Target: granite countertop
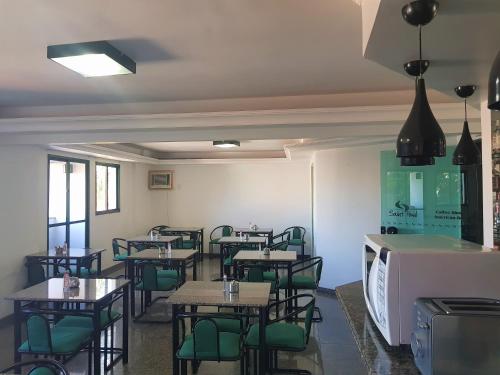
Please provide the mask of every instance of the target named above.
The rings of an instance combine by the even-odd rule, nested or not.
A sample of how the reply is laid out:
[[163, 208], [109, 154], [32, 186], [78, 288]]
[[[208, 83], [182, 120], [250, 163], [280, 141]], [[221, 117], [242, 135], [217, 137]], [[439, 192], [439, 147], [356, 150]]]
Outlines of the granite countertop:
[[389, 346], [373, 322], [366, 307], [364, 298], [362, 281], [352, 283], [340, 286], [336, 288], [337, 297], [342, 306], [351, 327], [354, 337], [366, 366], [370, 375], [421, 375], [413, 361], [413, 357], [409, 345], [405, 345], [397, 347]]

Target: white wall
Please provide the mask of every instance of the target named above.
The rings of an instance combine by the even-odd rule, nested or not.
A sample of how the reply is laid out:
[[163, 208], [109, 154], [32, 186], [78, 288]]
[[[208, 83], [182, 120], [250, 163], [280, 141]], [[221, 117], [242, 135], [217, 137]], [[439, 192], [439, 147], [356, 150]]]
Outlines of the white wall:
[[314, 156], [314, 188], [315, 192], [314, 213], [314, 234], [316, 255], [324, 257], [324, 269], [320, 286], [326, 288], [335, 288], [336, 286], [361, 279], [361, 252], [364, 235], [368, 233], [379, 233], [380, 229], [381, 204], [380, 191], [380, 151], [389, 147], [373, 146], [320, 151], [316, 152]]
[[[2, 146], [0, 150], [0, 174], [2, 178], [0, 186], [0, 318], [12, 312], [12, 303], [4, 300], [5, 296], [21, 289], [26, 285], [27, 275], [24, 265], [24, 257], [28, 254], [46, 249], [47, 211], [47, 165], [48, 151], [34, 146]], [[155, 223], [165, 220], [165, 211], [157, 209], [156, 199], [160, 193], [149, 191], [147, 187], [147, 174], [150, 166], [127, 163], [121, 163], [121, 213], [95, 216], [95, 166], [93, 158], [90, 165], [90, 246], [107, 248], [103, 258], [103, 268], [112, 265], [111, 238], [116, 237], [125, 237], [143, 233]]]
[[174, 172], [174, 189], [163, 193], [163, 210], [167, 211], [169, 226], [205, 226], [205, 251], [208, 251], [208, 234], [216, 226], [225, 224], [248, 227], [249, 221], [261, 227], [273, 227], [275, 235], [288, 226], [298, 225], [306, 228], [306, 240], [309, 247], [311, 242], [311, 202], [310, 179], [310, 161], [303, 161], [209, 165], [181, 165], [170, 167]]

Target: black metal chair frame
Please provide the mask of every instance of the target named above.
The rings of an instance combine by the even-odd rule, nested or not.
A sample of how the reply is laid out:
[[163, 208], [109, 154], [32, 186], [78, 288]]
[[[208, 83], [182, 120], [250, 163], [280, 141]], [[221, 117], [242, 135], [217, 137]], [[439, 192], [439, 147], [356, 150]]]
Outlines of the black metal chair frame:
[[[312, 257], [295, 262], [292, 266], [292, 281], [294, 273], [295, 274], [317, 266], [318, 265], [323, 263], [323, 257]], [[322, 322], [323, 320], [322, 314], [320, 308], [316, 306], [314, 310], [318, 315], [318, 317], [313, 317], [313, 322]], [[293, 267], [298, 266], [308, 263], [310, 264], [306, 265], [294, 270]], [[297, 295], [298, 291], [297, 289], [293, 289], [295, 295]], [[316, 283], [316, 290], [318, 286], [319, 279]], [[315, 270], [315, 276], [316, 274], [316, 268]]]
[[[232, 226], [228, 225], [222, 225], [215, 227], [211, 232], [209, 236], [209, 256], [211, 256], [213, 253], [213, 244], [210, 243], [213, 239], [214, 241], [213, 235], [217, 230], [222, 229], [225, 227], [229, 227], [231, 229], [231, 233], [232, 233], [234, 228]], [[223, 247], [220, 245], [219, 245], [219, 246]], [[221, 253], [220, 255], [222, 255]]]
[[[292, 321], [299, 321], [298, 315], [303, 312], [307, 311], [307, 310], [311, 304], [315, 304], [315, 297], [311, 294], [298, 294], [282, 300], [270, 303], [268, 307], [268, 312], [274, 307], [278, 311], [281, 304], [287, 305], [289, 301], [293, 301], [295, 306], [293, 311], [287, 313], [283, 316], [272, 319], [268, 316], [267, 322], [266, 326], [275, 323], [286, 320], [287, 322]], [[270, 365], [270, 374], [279, 373], [289, 374], [308, 375], [312, 375], [310, 371], [299, 369], [284, 369], [278, 368], [278, 351], [285, 351], [281, 348], [274, 348], [267, 344], [267, 349], [269, 353], [269, 358], [268, 362]], [[298, 307], [298, 300], [302, 298], [310, 298], [311, 300], [303, 306]], [[249, 352], [250, 348], [245, 348], [246, 363], [249, 363]], [[254, 370], [256, 370], [256, 354], [258, 349], [254, 349]], [[285, 350], [287, 351], [296, 352], [300, 352], [303, 350]], [[308, 345], [309, 337], [307, 337], [306, 345]]]
[[[305, 256], [305, 244], [304, 237], [305, 239], [306, 230], [304, 227], [298, 226], [293, 226], [285, 229], [283, 232], [287, 232], [291, 235], [293, 231], [295, 228], [299, 228], [301, 232], [301, 238], [302, 244], [300, 245], [301, 247], [301, 257], [304, 258]], [[293, 245], [291, 246], [295, 246], [297, 245]]]
[[[181, 348], [183, 344], [186, 336], [185, 319], [191, 319], [191, 333], [193, 336], [193, 348], [194, 358], [191, 362], [192, 366], [192, 373], [197, 373], [201, 361], [196, 359], [196, 336], [194, 335], [194, 331], [198, 323], [208, 320], [215, 326], [217, 335], [217, 351], [218, 357], [217, 361], [221, 363], [220, 353], [219, 330], [216, 323], [213, 319], [219, 318], [239, 320], [240, 324], [240, 375], [245, 375], [245, 354], [243, 346], [243, 336], [245, 333], [243, 321], [241, 314], [213, 313], [201, 313], [195, 312], [189, 313], [185, 312], [177, 315], [181, 322], [182, 332], [182, 341], [180, 345]], [[187, 375], [187, 360], [181, 360], [181, 375]]]
[[35, 359], [16, 363], [9, 367], [4, 369], [0, 369], [0, 373], [8, 373], [12, 371], [19, 371], [22, 367], [29, 366], [33, 366], [26, 375], [30, 375], [35, 369], [40, 368], [47, 368], [51, 370], [58, 375], [70, 375], [69, 371], [64, 367], [62, 363], [51, 359]]
[[[113, 238], [112, 240], [112, 244], [113, 256], [120, 255], [120, 253], [119, 249], [121, 249], [125, 251], [126, 254], [128, 251], [126, 244], [126, 239], [120, 238]], [[126, 265], [124, 261], [116, 260], [113, 261], [124, 263], [125, 267], [124, 275], [120, 275], [120, 277], [122, 276], [127, 279], [127, 269]], [[117, 251], [114, 246], [115, 242], [118, 247]], [[121, 242], [123, 243], [121, 245], [120, 241]]]

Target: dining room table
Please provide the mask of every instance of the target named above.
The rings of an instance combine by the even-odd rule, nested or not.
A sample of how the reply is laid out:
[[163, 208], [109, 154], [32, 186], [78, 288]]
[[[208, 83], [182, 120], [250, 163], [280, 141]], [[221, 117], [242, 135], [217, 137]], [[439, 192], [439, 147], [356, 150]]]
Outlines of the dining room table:
[[[101, 355], [102, 351], [101, 340], [100, 317], [103, 309], [121, 299], [123, 303], [122, 322], [122, 347], [113, 349], [117, 356], [111, 361], [114, 365], [120, 358], [125, 365], [128, 361], [128, 302], [130, 281], [125, 279], [110, 279], [106, 278], [86, 279], [79, 279], [79, 288], [64, 289], [64, 278], [50, 278], [50, 279], [7, 296], [6, 299], [14, 302], [14, 363], [20, 362], [21, 354], [18, 350], [22, 342], [22, 323], [33, 314], [62, 316], [77, 312], [81, 315], [87, 315], [93, 319], [94, 326], [92, 352], [93, 350], [93, 374], [101, 375]], [[62, 309], [63, 304], [76, 307]], [[81, 308], [83, 303], [85, 308]]]
[[88, 248], [79, 248], [69, 247], [66, 252], [58, 251], [53, 248], [46, 251], [42, 251], [30, 254], [25, 257], [27, 262], [36, 261], [47, 265], [47, 276], [49, 276], [49, 270], [51, 266], [53, 267], [52, 275], [55, 276], [59, 273], [58, 268], [63, 267], [69, 269], [71, 265], [75, 265], [76, 269], [75, 277], [81, 277], [81, 266], [86, 263], [91, 263], [96, 259], [96, 275], [97, 277], [101, 275], [102, 267], [102, 253], [107, 249], [100, 248], [96, 249]]
[[135, 314], [135, 289], [136, 281], [135, 279], [138, 275], [137, 268], [142, 266], [146, 262], [152, 262], [164, 267], [180, 269], [181, 284], [186, 283], [186, 265], [188, 262], [192, 263], [193, 280], [197, 280], [197, 265], [196, 256], [198, 252], [196, 249], [173, 249], [169, 251], [161, 251], [157, 249], [147, 249], [142, 251], [131, 254], [125, 259], [128, 269], [127, 274], [131, 282], [130, 293], [131, 315], [134, 320], [138, 319]]
[[265, 332], [270, 294], [270, 283], [239, 283], [239, 293], [229, 293], [224, 291], [224, 283], [215, 281], [188, 281], [183, 285], [169, 297], [168, 303], [172, 305], [172, 351], [173, 367], [172, 374], [177, 375], [180, 373], [180, 362], [177, 358], [177, 351], [180, 344], [179, 335], [179, 321], [178, 316], [184, 312], [188, 306], [191, 312], [196, 312], [199, 306], [227, 307], [232, 308], [254, 308], [258, 310], [259, 338], [259, 351], [258, 374], [261, 375], [265, 374], [267, 366], [267, 356]]
[[[273, 268], [276, 274], [277, 281], [279, 277], [278, 273], [280, 264], [286, 267], [287, 286], [286, 293], [286, 297], [292, 296], [292, 269], [293, 265], [297, 260], [297, 251], [285, 251], [277, 250], [269, 251], [269, 254], [265, 254], [264, 251], [250, 251], [240, 250], [233, 258], [237, 270], [241, 270], [246, 265], [259, 264]], [[291, 312], [293, 308], [291, 300], [289, 301], [286, 307], [288, 312]]]
[[146, 248], [149, 247], [172, 247], [176, 242], [180, 242], [182, 239], [182, 237], [177, 235], [173, 236], [153, 235], [155, 236], [147, 235], [141, 235], [126, 239], [127, 247], [127, 252], [129, 256], [133, 252], [131, 251], [132, 247], [138, 246], [142, 246]]
[[257, 236], [222, 236], [218, 241], [219, 246], [220, 244], [221, 249], [220, 251], [221, 255], [219, 260], [220, 262], [219, 266], [220, 270], [220, 277], [223, 277], [224, 271], [224, 260], [227, 255], [226, 252], [228, 246], [231, 245], [241, 246], [245, 245], [258, 246], [259, 250], [265, 245], [267, 241], [267, 237]]
[[202, 259], [203, 252], [204, 236], [204, 227], [199, 227], [193, 226], [195, 227], [166, 227], [161, 229], [161, 233], [167, 235], [174, 235], [181, 236], [184, 234], [193, 235], [199, 236], [199, 239], [196, 244], [196, 248], [198, 249]]
[[267, 245], [273, 244], [272, 243], [273, 239], [273, 232], [274, 234], [273, 228], [262, 228], [258, 227], [254, 228], [248, 227], [237, 227], [233, 229], [233, 232], [237, 234], [240, 233], [245, 234], [262, 236], [267, 237]]

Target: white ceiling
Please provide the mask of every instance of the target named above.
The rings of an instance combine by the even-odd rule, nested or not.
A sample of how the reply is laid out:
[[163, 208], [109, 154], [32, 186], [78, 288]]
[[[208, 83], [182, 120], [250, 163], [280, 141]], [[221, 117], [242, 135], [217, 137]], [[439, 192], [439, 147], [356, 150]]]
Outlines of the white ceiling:
[[[257, 0], [251, 1], [217, 0], [204, 1], [194, 0], [78, 0], [17, 0], [5, 4], [0, 15], [0, 42], [2, 46], [0, 107], [149, 102], [230, 98], [287, 96], [403, 90], [411, 89], [411, 81], [363, 58], [361, 42], [361, 9], [353, 0]], [[107, 40], [137, 62], [137, 75], [93, 78], [84, 78], [45, 58], [47, 45], [88, 41]], [[352, 105], [364, 105], [353, 101]]]
[[229, 152], [240, 151], [244, 152], [249, 151], [282, 151], [286, 145], [293, 145], [303, 143], [304, 139], [273, 139], [269, 140], [250, 140], [240, 141], [240, 147], [236, 148], [224, 149], [218, 148], [213, 146], [212, 141], [190, 142], [163, 142], [139, 143], [136, 145], [147, 149], [162, 152]]

